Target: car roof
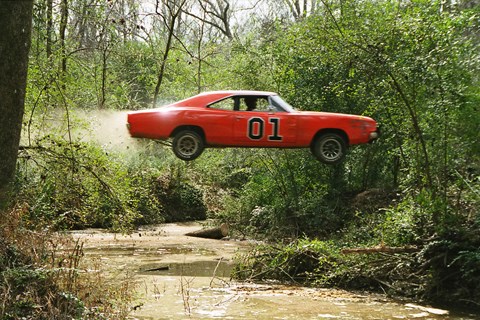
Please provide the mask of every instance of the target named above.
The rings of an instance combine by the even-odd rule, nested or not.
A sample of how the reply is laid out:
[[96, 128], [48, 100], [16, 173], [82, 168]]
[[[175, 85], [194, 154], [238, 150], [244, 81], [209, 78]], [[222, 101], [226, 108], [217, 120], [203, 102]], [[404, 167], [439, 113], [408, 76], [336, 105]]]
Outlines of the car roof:
[[225, 94], [235, 96], [258, 95], [264, 95], [266, 96], [271, 95], [275, 95], [278, 93], [266, 91], [246, 90], [219, 90], [217, 91], [209, 91], [198, 94], [201, 95], [221, 94]]
[[245, 90], [222, 90], [220, 91], [210, 91], [204, 92], [192, 97], [176, 102], [170, 105], [178, 106], [203, 107], [212, 103], [226, 98], [238, 96], [265, 96], [278, 95], [274, 92], [263, 91]]

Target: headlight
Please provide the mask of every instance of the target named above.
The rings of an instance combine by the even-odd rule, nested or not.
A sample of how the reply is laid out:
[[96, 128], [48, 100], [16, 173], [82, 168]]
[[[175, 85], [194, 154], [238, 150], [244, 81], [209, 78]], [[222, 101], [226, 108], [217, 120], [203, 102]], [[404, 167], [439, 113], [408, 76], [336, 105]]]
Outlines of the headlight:
[[379, 135], [378, 132], [371, 132], [369, 135], [370, 140], [372, 140], [377, 139]]

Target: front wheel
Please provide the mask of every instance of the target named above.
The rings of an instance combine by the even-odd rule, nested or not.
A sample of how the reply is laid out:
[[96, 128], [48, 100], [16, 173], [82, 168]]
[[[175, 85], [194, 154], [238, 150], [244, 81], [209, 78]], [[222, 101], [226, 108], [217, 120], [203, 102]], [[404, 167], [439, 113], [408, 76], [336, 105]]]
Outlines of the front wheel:
[[193, 160], [200, 156], [204, 149], [204, 142], [201, 136], [197, 132], [190, 130], [183, 130], [176, 134], [173, 140], [173, 144], [172, 146], [174, 154], [179, 158], [185, 161]]
[[336, 164], [342, 161], [346, 155], [347, 147], [347, 143], [343, 137], [335, 133], [326, 133], [316, 138], [312, 145], [311, 151], [318, 160], [326, 164]]

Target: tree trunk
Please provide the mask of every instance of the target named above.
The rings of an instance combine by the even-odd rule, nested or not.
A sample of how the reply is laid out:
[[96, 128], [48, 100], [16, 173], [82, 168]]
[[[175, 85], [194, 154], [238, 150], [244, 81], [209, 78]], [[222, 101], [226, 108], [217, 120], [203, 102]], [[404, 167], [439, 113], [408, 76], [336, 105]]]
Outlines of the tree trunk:
[[67, 65], [66, 44], [66, 34], [68, 19], [68, 0], [62, 0], [61, 6], [60, 33], [61, 58], [60, 76], [62, 87], [65, 91], [66, 84], [65, 86], [65, 77], [67, 69]]
[[99, 109], [104, 109], [106, 101], [107, 87], [107, 71], [108, 55], [109, 47], [108, 40], [106, 37], [104, 45], [102, 52], [102, 68], [101, 89], [101, 95], [99, 105]]
[[[159, 72], [157, 78], [157, 82], [154, 93], [153, 102], [153, 106], [155, 108], [158, 97], [160, 89], [162, 83], [169, 54], [174, 36], [175, 28], [177, 22], [182, 12], [186, 0], [181, 0], [178, 2], [174, 1], [170, 3], [168, 1], [164, 3], [168, 12], [168, 18], [165, 13], [165, 15], [163, 18], [166, 26], [168, 30], [167, 43], [166, 41], [165, 49], [161, 63]], [[160, 14], [160, 2], [161, 1], [157, 0], [156, 7], [156, 11], [159, 16]]]
[[376, 247], [362, 248], [354, 248], [344, 249], [340, 252], [343, 254], [360, 254], [381, 253], [410, 253], [417, 252], [421, 249], [415, 246], [393, 247], [386, 246], [382, 245], [381, 245]]
[[202, 44], [204, 35], [205, 23], [204, 21], [206, 17], [206, 13], [204, 10], [203, 16], [203, 20], [200, 20], [200, 28], [198, 37], [197, 54], [198, 63], [197, 70], [197, 93], [201, 93], [202, 89]]
[[47, 59], [50, 59], [52, 55], [52, 47], [53, 19], [53, 0], [47, 0], [47, 10], [46, 17], [47, 21], [46, 32], [46, 49]]
[[154, 93], [153, 103], [153, 107], [155, 107], [157, 102], [158, 97], [161, 85], [163, 81], [164, 74], [167, 61], [171, 47], [172, 40], [173, 36], [173, 30], [175, 23], [175, 19], [172, 19], [171, 26], [170, 24], [169, 32], [166, 45], [159, 72], [157, 77], [157, 81]]
[[214, 239], [221, 239], [227, 236], [228, 234], [228, 228], [227, 224], [224, 223], [219, 227], [207, 229], [204, 229], [187, 233], [186, 236]]
[[28, 65], [28, 56], [29, 52], [32, 20], [33, 0], [28, 1], [2, 1], [0, 7], [0, 52], [0, 152], [0, 209], [7, 199], [8, 184], [12, 181], [15, 172], [22, 125]]

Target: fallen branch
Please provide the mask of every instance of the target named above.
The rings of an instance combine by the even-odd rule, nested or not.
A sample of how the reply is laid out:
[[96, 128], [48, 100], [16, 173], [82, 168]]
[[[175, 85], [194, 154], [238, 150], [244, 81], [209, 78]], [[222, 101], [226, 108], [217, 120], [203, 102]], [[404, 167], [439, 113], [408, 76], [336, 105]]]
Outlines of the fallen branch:
[[146, 272], [163, 271], [167, 271], [169, 270], [169, 266], [161, 266], [157, 267], [144, 270]]
[[419, 248], [415, 246], [393, 247], [385, 246], [381, 245], [383, 246], [379, 246], [367, 248], [356, 248], [344, 249], [340, 252], [343, 254], [360, 254], [381, 253], [410, 253], [419, 251]]

